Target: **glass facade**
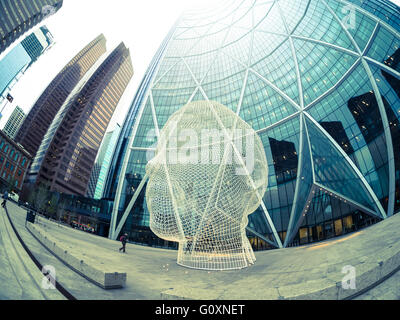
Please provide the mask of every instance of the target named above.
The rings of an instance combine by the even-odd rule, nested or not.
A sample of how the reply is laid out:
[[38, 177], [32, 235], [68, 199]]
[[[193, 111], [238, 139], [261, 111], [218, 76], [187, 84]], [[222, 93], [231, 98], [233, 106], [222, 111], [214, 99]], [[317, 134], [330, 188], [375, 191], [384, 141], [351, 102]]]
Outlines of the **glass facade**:
[[27, 52], [21, 44], [18, 44], [15, 48], [6, 55], [0, 62], [0, 96], [5, 96], [7, 91], [11, 87], [13, 82], [18, 75], [24, 72], [27, 68], [31, 61], [31, 58]]
[[255, 129], [263, 142], [269, 166], [269, 182], [262, 204], [249, 218], [247, 232], [254, 249], [258, 250], [298, 245], [342, 235], [382, 220], [400, 211], [400, 21], [399, 8], [387, 1], [297, 0], [258, 1], [254, 0], [224, 1], [217, 7], [201, 12], [186, 12], [172, 29], [153, 61], [127, 116], [113, 160], [107, 183], [108, 199], [114, 199], [110, 238], [117, 238], [120, 232], [128, 232], [132, 241], [141, 241], [159, 245], [159, 239], [151, 233], [145, 195], [145, 179], [146, 154], [155, 147], [157, 133], [175, 111], [191, 101], [212, 100], [228, 106]]
[[112, 158], [121, 129], [120, 125], [117, 124], [114, 130], [110, 132], [106, 133], [99, 151], [94, 168], [93, 168], [90, 181], [89, 180], [88, 192], [87, 196], [98, 200], [102, 198], [105, 185], [105, 183], [110, 166], [110, 162]]
[[54, 40], [52, 35], [46, 26], [42, 26], [31, 34], [27, 36], [24, 40], [21, 41], [21, 44], [25, 49], [31, 58], [32, 61], [31, 64], [35, 62], [43, 53], [45, 51], [49, 50], [54, 43]]
[[47, 27], [43, 26], [30, 34], [12, 49], [4, 58], [0, 60], [0, 102], [5, 99], [6, 95], [12, 88], [18, 80], [37, 59], [47, 51], [54, 43], [53, 38]]

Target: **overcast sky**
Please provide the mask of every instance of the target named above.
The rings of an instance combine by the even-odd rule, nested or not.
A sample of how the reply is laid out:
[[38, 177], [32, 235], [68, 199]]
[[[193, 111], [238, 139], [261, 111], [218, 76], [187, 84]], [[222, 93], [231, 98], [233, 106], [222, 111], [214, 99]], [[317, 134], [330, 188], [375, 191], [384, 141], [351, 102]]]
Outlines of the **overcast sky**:
[[[135, 73], [119, 105], [109, 126], [110, 131], [117, 123], [122, 124], [138, 86], [153, 56], [166, 35], [183, 10], [189, 7], [208, 4], [219, 0], [83, 0], [64, 0], [63, 7], [54, 15], [45, 20], [42, 24], [47, 26], [54, 37], [56, 44], [37, 61], [26, 73], [12, 91], [15, 100], [12, 104], [8, 104], [3, 113], [3, 117], [0, 122], [0, 128], [3, 128], [15, 106], [19, 105], [25, 112], [29, 111], [33, 104], [50, 82], [65, 65], [88, 43], [101, 33], [106, 36], [108, 52], [118, 45], [122, 40], [130, 50]], [[394, 0], [394, 2], [400, 5], [400, 0]], [[5, 57], [3, 52], [0, 58]]]
[[[110, 131], [117, 122], [122, 124], [138, 86], [151, 60], [162, 41], [182, 12], [189, 5], [198, 5], [209, 0], [102, 0], [65, 0], [62, 8], [54, 15], [44, 20], [40, 25], [46, 25], [54, 37], [56, 44], [35, 62], [32, 66], [15, 86], [11, 93], [14, 98], [14, 102], [7, 105], [0, 123], [2, 129], [17, 104], [27, 113], [47, 86], [64, 66], [85, 46], [98, 35], [103, 33], [107, 40], [107, 50], [111, 52], [122, 40], [130, 50], [134, 71], [134, 75], [119, 105], [109, 126]], [[13, 48], [10, 47], [0, 58]], [[24, 38], [20, 38], [18, 42]]]

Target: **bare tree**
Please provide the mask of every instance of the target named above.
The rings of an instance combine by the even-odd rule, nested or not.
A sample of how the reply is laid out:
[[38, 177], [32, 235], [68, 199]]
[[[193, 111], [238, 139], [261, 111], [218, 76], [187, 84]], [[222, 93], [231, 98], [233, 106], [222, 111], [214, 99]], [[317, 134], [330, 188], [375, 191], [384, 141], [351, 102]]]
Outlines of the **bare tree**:
[[17, 191], [16, 185], [16, 181], [18, 180], [13, 177], [12, 177], [8, 180], [7, 191], [10, 193], [14, 193], [16, 189]]
[[55, 193], [52, 193], [51, 196], [50, 200], [46, 203], [46, 210], [49, 215], [53, 218], [57, 220], [58, 220], [57, 214], [59, 205], [59, 195]]
[[33, 204], [35, 208], [39, 211], [44, 211], [46, 210], [46, 206], [49, 202], [50, 192], [45, 184], [41, 184], [37, 186], [36, 186], [35, 190], [33, 194]]
[[68, 206], [67, 200], [61, 197], [60, 201], [58, 203], [58, 208], [56, 213], [56, 217], [57, 221], [61, 221], [65, 214], [66, 210], [66, 209]]

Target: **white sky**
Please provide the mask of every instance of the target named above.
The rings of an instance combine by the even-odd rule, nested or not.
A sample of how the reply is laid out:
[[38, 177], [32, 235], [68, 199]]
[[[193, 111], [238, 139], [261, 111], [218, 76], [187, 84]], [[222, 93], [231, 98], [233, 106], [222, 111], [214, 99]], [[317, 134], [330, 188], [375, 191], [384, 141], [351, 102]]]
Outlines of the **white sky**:
[[[74, 0], [64, 0], [63, 7], [54, 15], [45, 20], [42, 24], [46, 25], [54, 37], [56, 44], [47, 52], [30, 68], [11, 92], [14, 98], [14, 103], [8, 104], [3, 113], [3, 117], [0, 121], [0, 127], [2, 129], [17, 104], [27, 113], [43, 91], [62, 68], [88, 43], [101, 33], [105, 35], [107, 42], [107, 50], [111, 50], [122, 41], [130, 49], [132, 61], [134, 68], [134, 75], [119, 104], [108, 129], [112, 130], [117, 122], [122, 125], [135, 93], [150, 62], [162, 41], [183, 10], [194, 5], [206, 5], [213, 0]], [[400, 0], [393, 0], [396, 4], [400, 5]], [[4, 52], [0, 58], [4, 56]]]
[[[138, 87], [151, 60], [165, 37], [184, 9], [190, 5], [198, 5], [211, 0], [80, 0], [65, 0], [62, 8], [54, 15], [44, 20], [40, 25], [46, 25], [52, 34], [56, 42], [54, 46], [36, 61], [16, 85], [11, 92], [15, 102], [6, 106], [0, 124], [2, 129], [17, 104], [27, 113], [47, 86], [64, 66], [85, 46], [97, 36], [103, 32], [107, 40], [107, 50], [111, 52], [122, 40], [130, 50], [134, 71], [134, 75], [118, 106], [108, 130], [113, 129], [116, 123], [122, 124]], [[11, 47], [1, 55], [0, 60], [12, 48]], [[20, 37], [18, 42], [24, 38]], [[33, 31], [31, 30], [24, 36]]]

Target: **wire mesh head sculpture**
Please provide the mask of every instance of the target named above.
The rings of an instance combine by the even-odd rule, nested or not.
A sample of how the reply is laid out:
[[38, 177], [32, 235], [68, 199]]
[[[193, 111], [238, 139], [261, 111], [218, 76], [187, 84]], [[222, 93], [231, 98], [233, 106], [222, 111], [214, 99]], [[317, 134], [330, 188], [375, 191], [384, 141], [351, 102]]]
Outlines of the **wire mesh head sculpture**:
[[188, 104], [172, 115], [160, 133], [154, 157], [146, 166], [146, 171], [149, 177], [146, 192], [147, 205], [150, 212], [150, 229], [161, 238], [179, 243], [177, 264], [197, 269], [216, 270], [240, 269], [255, 263], [255, 257], [245, 230], [248, 223], [248, 215], [257, 209], [266, 190], [268, 178], [268, 166], [262, 142], [253, 129], [230, 109], [214, 101], [196, 101]]

